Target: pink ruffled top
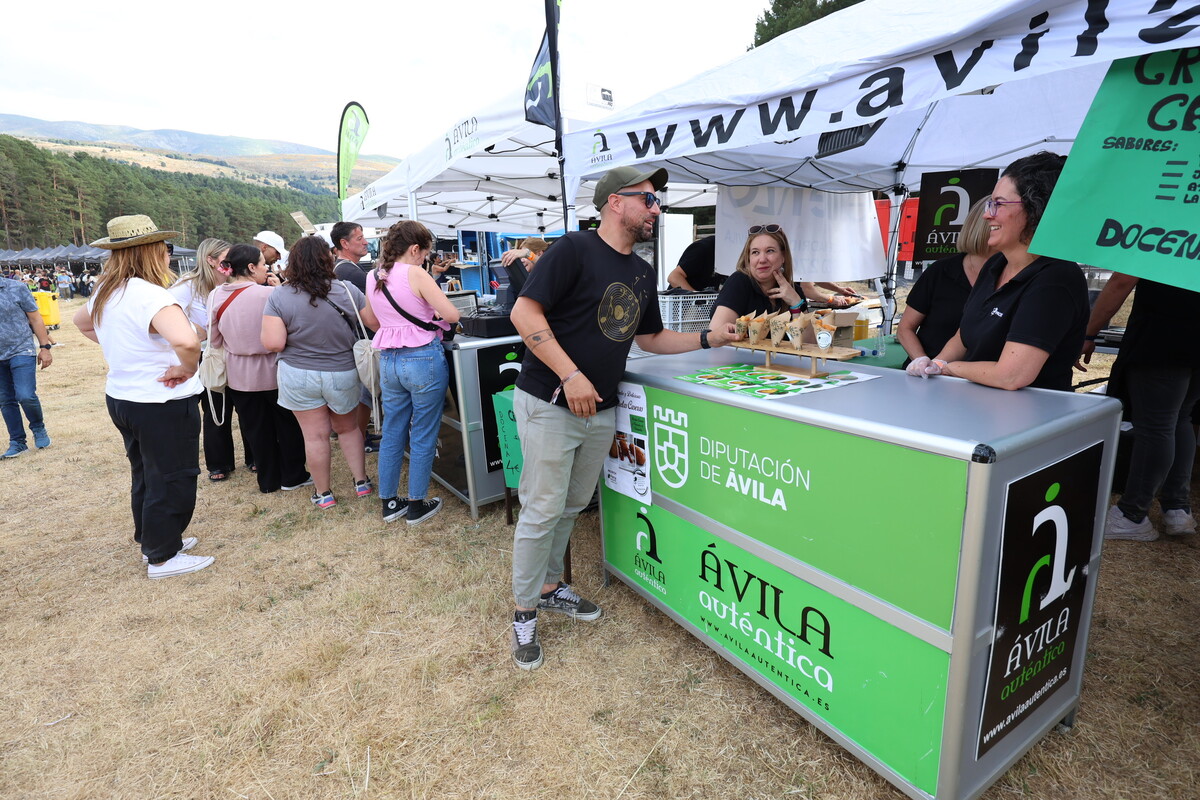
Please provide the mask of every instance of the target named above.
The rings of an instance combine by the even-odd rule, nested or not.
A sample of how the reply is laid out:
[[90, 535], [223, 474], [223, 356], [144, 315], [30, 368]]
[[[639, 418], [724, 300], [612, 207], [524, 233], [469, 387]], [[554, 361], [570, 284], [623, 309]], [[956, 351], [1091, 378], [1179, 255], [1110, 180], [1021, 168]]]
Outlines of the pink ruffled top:
[[[381, 326], [373, 339], [373, 347], [380, 350], [420, 347], [442, 337], [441, 331], [427, 331], [411, 323], [395, 309], [381, 290], [377, 290], [376, 270], [372, 270], [367, 277], [367, 299]], [[431, 320], [436, 312], [431, 305], [413, 292], [408, 279], [408, 272], [412, 265], [397, 262], [387, 270], [386, 285], [396, 303], [415, 318], [422, 320]], [[435, 323], [446, 328], [448, 324], [439, 320]]]

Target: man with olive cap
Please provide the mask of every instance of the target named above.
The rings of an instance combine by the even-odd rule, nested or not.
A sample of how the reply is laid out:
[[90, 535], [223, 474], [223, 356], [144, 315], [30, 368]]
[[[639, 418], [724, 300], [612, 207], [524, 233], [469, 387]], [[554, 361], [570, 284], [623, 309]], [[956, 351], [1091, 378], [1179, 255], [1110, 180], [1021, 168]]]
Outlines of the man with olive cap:
[[538, 611], [554, 611], [585, 622], [600, 618], [602, 611], [561, 581], [566, 550], [577, 514], [590, 502], [615, 431], [616, 393], [633, 340], [648, 353], [678, 353], [725, 344], [738, 338], [732, 325], [696, 334], [665, 330], [660, 319], [654, 270], [632, 250], [635, 243], [651, 241], [661, 208], [657, 194], [667, 183], [667, 171], [624, 166], [609, 171], [597, 184], [593, 200], [602, 217], [598, 230], [568, 233], [543, 255], [515, 304], [510, 318], [528, 347], [515, 390], [514, 407], [524, 462], [519, 487], [522, 510], [513, 538], [513, 587], [516, 609], [512, 626], [512, 648], [515, 665], [527, 671], [539, 667], [544, 659], [536, 628]]
[[270, 231], [261, 231], [254, 238], [254, 242], [263, 253], [266, 265], [271, 268], [271, 272], [280, 272], [287, 268], [288, 252], [285, 247], [283, 238], [277, 233]]

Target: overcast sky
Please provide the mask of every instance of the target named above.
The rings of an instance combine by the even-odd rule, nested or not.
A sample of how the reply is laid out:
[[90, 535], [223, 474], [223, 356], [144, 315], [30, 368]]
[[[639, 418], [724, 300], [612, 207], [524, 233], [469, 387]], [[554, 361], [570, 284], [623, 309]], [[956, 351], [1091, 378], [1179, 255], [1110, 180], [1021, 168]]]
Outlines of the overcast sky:
[[[6, 4], [0, 36], [0, 113], [151, 129], [172, 128], [204, 133], [290, 141], [336, 151], [337, 120], [344, 105], [354, 99], [364, 106], [372, 124], [362, 152], [404, 157], [441, 135], [453, 122], [522, 91], [544, 30], [543, 0], [395, 0], [389, 3], [262, 3], [257, 0], [211, 0], [197, 4], [127, 0], [119, 4], [72, 0], [49, 3], [21, 1]], [[564, 113], [595, 119], [607, 112], [585, 104], [585, 86], [592, 84], [611, 89], [618, 109], [744, 53], [767, 0], [734, 0], [706, 5], [693, 0], [563, 0], [560, 42]]]

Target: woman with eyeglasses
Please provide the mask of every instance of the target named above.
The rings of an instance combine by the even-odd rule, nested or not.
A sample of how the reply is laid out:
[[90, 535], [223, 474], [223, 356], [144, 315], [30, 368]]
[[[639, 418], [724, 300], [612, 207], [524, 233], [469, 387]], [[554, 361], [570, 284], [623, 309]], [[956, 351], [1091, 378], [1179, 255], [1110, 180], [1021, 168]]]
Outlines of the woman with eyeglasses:
[[947, 375], [998, 388], [1013, 390], [1029, 386], [1071, 391], [1071, 369], [1083, 343], [1089, 308], [1085, 279], [1077, 263], [1031, 254], [1029, 246], [1063, 167], [1065, 157], [1045, 151], [1013, 161], [1004, 171], [983, 211], [989, 230], [988, 245], [999, 252], [985, 263], [965, 305], [959, 331], [933, 359], [926, 356], [914, 359], [906, 371], [913, 376]]
[[131, 503], [135, 541], [139, 543], [151, 580], [195, 572], [210, 565], [215, 559], [185, 554], [198, 540], [183, 536], [194, 511], [199, 470], [200, 412], [195, 397], [202, 389], [197, 373], [201, 343], [179, 303], [164, 287], [171, 282], [170, 253], [164, 241], [182, 234], [160, 230], [147, 215], [116, 217], [107, 224], [108, 236], [90, 245], [112, 251], [90, 300], [75, 314], [73, 322], [84, 336], [100, 344], [109, 368], [105, 390], [108, 413], [122, 437], [131, 469]]
[[906, 300], [906, 307], [896, 336], [908, 355], [902, 366], [906, 368], [913, 359], [939, 353], [958, 330], [966, 302], [984, 264], [997, 251], [988, 244], [990, 225], [984, 217], [985, 200], [979, 200], [969, 211], [956, 242], [958, 253], [936, 261], [925, 270], [912, 288]]
[[[786, 309], [796, 315], [808, 309], [807, 295], [819, 296], [820, 292], [812, 282], [794, 282], [792, 252], [785, 232], [778, 224], [752, 225], [734, 272], [725, 282], [714, 304], [712, 318], [713, 328], [733, 323], [740, 317], [751, 314], [779, 313]], [[836, 294], [827, 299], [834, 305], [841, 305]]]

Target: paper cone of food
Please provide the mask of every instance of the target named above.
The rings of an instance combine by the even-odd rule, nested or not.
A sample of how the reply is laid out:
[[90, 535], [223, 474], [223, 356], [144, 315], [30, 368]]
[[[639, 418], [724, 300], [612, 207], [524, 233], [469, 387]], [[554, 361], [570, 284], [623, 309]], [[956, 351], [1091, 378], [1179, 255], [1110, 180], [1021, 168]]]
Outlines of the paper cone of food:
[[752, 315], [746, 315], [736, 319], [735, 324], [735, 330], [738, 336], [744, 338], [748, 335], [749, 327], [749, 323], [752, 318]]
[[786, 324], [786, 334], [796, 350], [800, 350], [803, 344], [804, 332], [811, 324], [813, 317], [813, 313], [808, 312], [796, 315]]
[[791, 321], [791, 312], [786, 310], [769, 318], [769, 326], [771, 343], [775, 346], [779, 346], [783, 340], [786, 333], [787, 324]]
[[765, 336], [769, 331], [769, 327], [768, 318], [764, 315], [756, 318], [751, 321], [749, 327], [749, 339], [751, 344], [757, 344], [762, 342]]

